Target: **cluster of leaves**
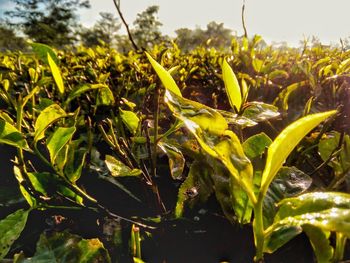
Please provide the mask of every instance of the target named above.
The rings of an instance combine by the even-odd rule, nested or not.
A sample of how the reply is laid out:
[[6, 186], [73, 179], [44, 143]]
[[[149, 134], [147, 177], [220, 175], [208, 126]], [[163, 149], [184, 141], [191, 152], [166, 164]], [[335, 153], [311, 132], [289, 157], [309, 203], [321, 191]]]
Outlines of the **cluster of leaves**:
[[[124, 55], [108, 47], [98, 46], [94, 48], [80, 47], [73, 51], [56, 51], [43, 44], [32, 44], [30, 54], [10, 53], [0, 55], [0, 142], [17, 148], [13, 171], [21, 193], [29, 206], [19, 209], [0, 221], [1, 243], [0, 258], [4, 258], [25, 227], [28, 216], [35, 210], [76, 209], [93, 211], [102, 218], [121, 219], [134, 224], [131, 230], [131, 251], [135, 262], [141, 262], [140, 234], [138, 228], [151, 229], [151, 221], [140, 223], [143, 216], [164, 216], [169, 212], [157, 183], [159, 157], [165, 154], [169, 160], [169, 170], [173, 181], [181, 181], [176, 204], [172, 208], [174, 218], [186, 216], [186, 209], [207, 201], [214, 194], [228, 221], [253, 224], [258, 261], [267, 253], [271, 253], [303, 231], [308, 235], [318, 260], [323, 263], [341, 259], [349, 230], [346, 223], [349, 219], [349, 194], [334, 191], [346, 191], [348, 187], [349, 163], [349, 85], [350, 51], [318, 46], [303, 49], [277, 49], [264, 45], [260, 37], [233, 39], [230, 53], [201, 47], [185, 55], [175, 44], [169, 49], [158, 45], [149, 53], [130, 52]], [[16, 262], [71, 258], [76, 261], [109, 262], [111, 258], [99, 239], [86, 239], [64, 232], [42, 234], [37, 245], [37, 253], [26, 259], [24, 254], [15, 254]], [[131, 200], [152, 204], [148, 215], [133, 211], [133, 218], [121, 215], [111, 207], [107, 207], [83, 188], [84, 177], [91, 177], [91, 170], [98, 175], [95, 180], [101, 179], [126, 193]], [[148, 193], [146, 197], [123, 184], [125, 177], [138, 178]], [[66, 251], [66, 241], [75, 249]], [[336, 244], [333, 248], [330, 238], [336, 238]]]

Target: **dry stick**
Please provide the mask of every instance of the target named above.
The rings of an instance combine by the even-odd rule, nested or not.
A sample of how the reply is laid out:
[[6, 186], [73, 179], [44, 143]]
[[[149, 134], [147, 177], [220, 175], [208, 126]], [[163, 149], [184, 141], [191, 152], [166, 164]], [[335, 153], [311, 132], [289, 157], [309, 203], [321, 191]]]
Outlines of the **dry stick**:
[[[143, 128], [145, 133], [146, 139], [146, 145], [148, 153], [150, 160], [150, 164], [152, 172], [153, 171], [155, 171], [155, 167], [153, 167], [152, 152], [151, 148], [151, 144], [150, 137], [148, 129], [148, 122], [146, 121]], [[152, 181], [152, 185], [151, 186], [152, 190], [156, 197], [159, 210], [162, 212], [166, 212], [166, 209], [164, 204], [161, 199], [157, 185]]]
[[241, 15], [243, 30], [244, 28], [244, 37], [247, 38], [248, 36], [246, 27], [245, 22], [244, 14], [245, 8], [245, 0], [243, 2]]
[[125, 27], [130, 41], [132, 45], [135, 50], [135, 51], [139, 51], [141, 49], [136, 45], [135, 41], [134, 41], [128, 25], [121, 11], [120, 6], [120, 0], [113, 0], [114, 4], [116, 8], [120, 18], [121, 18], [122, 22], [123, 23]]
[[157, 149], [158, 135], [159, 115], [159, 104], [160, 94], [159, 85], [156, 85], [154, 97], [154, 140], [154, 144], [152, 158], [152, 164], [153, 168], [152, 172], [154, 177], [156, 177], [157, 171], [156, 172], [157, 166]]

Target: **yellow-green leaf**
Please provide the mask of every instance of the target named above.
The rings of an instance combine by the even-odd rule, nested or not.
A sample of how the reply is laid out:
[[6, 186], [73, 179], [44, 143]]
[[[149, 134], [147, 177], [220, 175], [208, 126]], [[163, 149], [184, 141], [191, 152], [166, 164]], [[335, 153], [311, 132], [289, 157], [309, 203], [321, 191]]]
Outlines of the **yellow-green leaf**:
[[11, 145], [22, 149], [28, 149], [28, 146], [26, 141], [21, 133], [12, 125], [6, 121], [0, 119], [0, 144], [4, 143], [5, 144]]
[[240, 88], [239, 83], [232, 69], [229, 65], [225, 59], [222, 65], [222, 70], [223, 80], [225, 84], [225, 87], [226, 91], [231, 107], [236, 110], [239, 111], [241, 107], [242, 103], [242, 96]]
[[50, 55], [51, 54], [47, 53], [47, 57], [50, 68], [54, 79], [60, 93], [63, 94], [64, 94], [65, 90], [61, 73], [57, 65]]
[[47, 147], [49, 151], [51, 161], [53, 164], [56, 158], [59, 153], [63, 148], [71, 139], [76, 129], [75, 127], [67, 127], [69, 128], [63, 127], [58, 127], [52, 135], [48, 138], [47, 143]]
[[132, 134], [135, 134], [140, 124], [140, 120], [136, 114], [132, 111], [124, 110], [120, 109], [120, 115], [123, 122]]
[[228, 125], [224, 117], [216, 110], [197, 102], [178, 96], [170, 91], [167, 90], [165, 93], [165, 100], [169, 107], [176, 117], [183, 121], [187, 120], [197, 125], [204, 131], [206, 131], [212, 134], [221, 135], [228, 129]]
[[288, 156], [297, 145], [309, 132], [323, 121], [334, 114], [338, 111], [333, 110], [327, 112], [312, 114], [304, 117], [294, 122], [285, 128], [277, 137], [270, 146], [268, 150], [267, 158], [265, 168], [263, 172], [261, 188], [265, 194], [268, 188], [268, 187]]
[[34, 142], [36, 142], [44, 137], [44, 133], [47, 128], [54, 122], [61, 118], [66, 116], [66, 112], [58, 105], [56, 104], [52, 104], [44, 109], [40, 114], [37, 119], [34, 126], [35, 130], [34, 138]]
[[25, 210], [21, 209], [9, 215], [5, 218], [0, 221], [0, 260], [4, 258], [6, 256], [15, 240], [19, 237], [25, 226], [27, 221], [28, 213], [29, 215], [29, 210]]
[[141, 170], [137, 169], [132, 169], [127, 166], [117, 159], [110, 155], [106, 155], [105, 158], [105, 163], [112, 176], [116, 177], [133, 176], [139, 176], [142, 172]]
[[146, 56], [147, 56], [152, 66], [156, 72], [159, 77], [165, 88], [169, 90], [175, 94], [181, 97], [182, 97], [181, 91], [175, 82], [170, 73], [166, 70], [157, 62], [146, 52]]

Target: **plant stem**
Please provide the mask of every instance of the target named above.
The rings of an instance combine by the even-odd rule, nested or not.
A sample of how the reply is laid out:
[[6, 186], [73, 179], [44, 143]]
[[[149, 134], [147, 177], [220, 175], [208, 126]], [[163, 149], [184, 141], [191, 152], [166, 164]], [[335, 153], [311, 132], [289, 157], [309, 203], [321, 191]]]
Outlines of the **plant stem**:
[[159, 85], [157, 85], [155, 89], [154, 100], [154, 124], [154, 140], [152, 156], [152, 163], [153, 169], [152, 173], [155, 178], [156, 176], [157, 170], [156, 172], [157, 164], [157, 149], [158, 135], [158, 131], [159, 113], [159, 100], [160, 94]]
[[347, 239], [347, 238], [344, 234], [340, 233], [336, 233], [336, 245], [334, 253], [333, 262], [338, 262], [342, 260], [344, 255], [344, 251]]
[[254, 218], [253, 227], [254, 235], [256, 250], [256, 255], [254, 259], [255, 262], [259, 262], [263, 260], [263, 255], [264, 239], [264, 235], [263, 214], [263, 199], [264, 195], [260, 192], [258, 198], [257, 202], [254, 206]]

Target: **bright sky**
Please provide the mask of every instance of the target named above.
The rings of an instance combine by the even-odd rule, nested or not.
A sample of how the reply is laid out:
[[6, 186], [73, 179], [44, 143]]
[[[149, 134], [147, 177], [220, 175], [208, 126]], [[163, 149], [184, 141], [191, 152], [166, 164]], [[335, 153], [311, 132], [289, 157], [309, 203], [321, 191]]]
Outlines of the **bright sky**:
[[[262, 35], [265, 40], [269, 42], [274, 41], [287, 41], [288, 43], [296, 45], [301, 40], [309, 36], [317, 36], [324, 44], [335, 43], [339, 43], [339, 38], [343, 38], [350, 37], [350, 0], [246, 0], [246, 25], [249, 35], [256, 34]], [[241, 7], [244, 0], [132, 0], [121, 0], [121, 6], [125, 17], [130, 25], [135, 19], [137, 13], [141, 12], [151, 5], [159, 5], [159, 19], [163, 24], [162, 31], [169, 35], [174, 35], [174, 30], [182, 27], [193, 28], [197, 26], [204, 28], [210, 21], [223, 22], [226, 27], [231, 29], [239, 35], [243, 33], [241, 18]], [[113, 0], [90, 0], [93, 9], [82, 12], [81, 17], [82, 21], [87, 25], [91, 25], [100, 11], [114, 12]]]
[[[246, 11], [245, 13], [247, 30], [249, 35], [260, 34], [268, 42], [274, 41], [278, 42], [282, 41], [286, 41], [290, 44], [297, 45], [299, 41], [309, 36], [317, 36], [324, 44], [335, 43], [339, 43], [339, 38], [345, 38], [350, 37], [350, 0], [246, 0]], [[241, 7], [244, 0], [131, 0], [120, 0], [123, 14], [130, 25], [135, 20], [137, 13], [141, 12], [151, 5], [156, 5], [160, 6], [158, 15], [160, 20], [163, 24], [162, 31], [166, 34], [173, 36], [175, 35], [174, 30], [183, 27], [194, 29], [197, 25], [204, 29], [209, 22], [214, 21], [219, 23], [223, 22], [226, 27], [231, 29], [239, 35], [243, 34], [241, 19]], [[111, 12], [117, 14], [112, 0], [90, 0], [92, 8], [88, 10], [84, 10], [80, 12], [80, 18], [82, 23], [86, 26], [91, 26], [99, 16], [98, 13], [102, 11]], [[0, 12], [9, 7], [8, 0], [0, 0]]]

